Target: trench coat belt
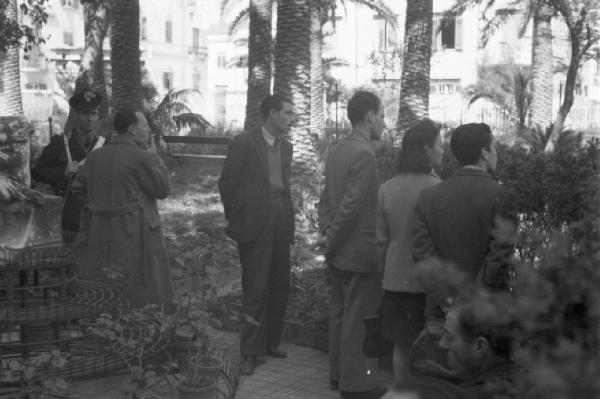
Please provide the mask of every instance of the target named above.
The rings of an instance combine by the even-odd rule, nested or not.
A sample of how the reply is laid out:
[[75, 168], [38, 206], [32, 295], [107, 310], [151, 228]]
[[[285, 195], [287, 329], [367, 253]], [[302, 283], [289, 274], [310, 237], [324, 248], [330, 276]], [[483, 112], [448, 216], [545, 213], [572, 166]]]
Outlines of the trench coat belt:
[[[103, 208], [92, 205], [88, 205], [86, 206], [93, 215], [104, 218], [120, 217], [130, 215], [138, 211], [140, 212], [140, 219], [141, 223], [140, 227], [141, 237], [141, 246], [140, 250], [142, 255], [143, 262], [139, 265], [140, 270], [139, 271], [142, 278], [142, 283], [146, 284], [148, 280], [148, 275], [147, 275], [149, 263], [148, 244], [148, 230], [145, 225], [144, 212], [144, 208], [140, 202], [134, 202], [113, 208]], [[134, 231], [131, 221], [125, 221], [126, 228], [130, 234]]]

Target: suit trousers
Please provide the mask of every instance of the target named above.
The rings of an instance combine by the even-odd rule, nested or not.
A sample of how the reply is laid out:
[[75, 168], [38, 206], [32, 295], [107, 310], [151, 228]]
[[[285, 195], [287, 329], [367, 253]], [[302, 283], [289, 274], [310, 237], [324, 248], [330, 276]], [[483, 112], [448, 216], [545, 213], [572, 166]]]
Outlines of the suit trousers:
[[382, 295], [381, 273], [361, 273], [342, 270], [334, 267], [330, 267], [330, 279], [331, 283], [330, 298], [329, 343], [330, 380], [339, 382], [339, 390], [344, 391], [357, 392], [370, 390], [376, 388], [377, 359], [370, 359], [365, 357], [362, 352], [363, 343], [365, 336], [364, 318], [376, 314], [380, 306]]
[[268, 219], [256, 240], [250, 242], [238, 243], [239, 252], [242, 269], [242, 311], [256, 320], [260, 326], [245, 324], [242, 328], [240, 342], [240, 351], [243, 356], [252, 355], [265, 355], [267, 347], [276, 347], [280, 344], [283, 324], [289, 292], [290, 282], [290, 235], [288, 223], [288, 215], [284, 197], [279, 197], [271, 200]]

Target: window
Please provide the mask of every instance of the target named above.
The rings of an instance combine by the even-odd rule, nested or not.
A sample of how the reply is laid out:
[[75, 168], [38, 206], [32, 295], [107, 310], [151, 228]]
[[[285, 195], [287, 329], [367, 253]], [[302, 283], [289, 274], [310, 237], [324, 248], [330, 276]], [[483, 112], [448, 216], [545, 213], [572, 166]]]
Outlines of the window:
[[224, 52], [219, 52], [217, 55], [217, 66], [221, 68], [225, 68], [226, 66], [226, 57]]
[[194, 55], [199, 53], [200, 41], [200, 32], [199, 28], [193, 28], [192, 33], [192, 47]]
[[441, 95], [449, 94], [453, 94], [459, 92], [460, 88], [460, 80], [456, 79], [449, 80], [432, 80], [430, 86], [430, 94], [443, 94]]
[[64, 7], [70, 7], [74, 9], [77, 9], [79, 4], [79, 0], [61, 0], [61, 5]]
[[172, 43], [172, 21], [168, 20], [167, 20], [165, 24], [165, 41], [168, 43]]
[[71, 31], [63, 31], [63, 44], [67, 46], [73, 46], [74, 44], [73, 32]]
[[163, 72], [163, 88], [168, 91], [172, 90], [173, 86], [173, 73], [171, 72]]
[[141, 40], [147, 40], [147, 19], [146, 17], [142, 17], [141, 21], [140, 30], [140, 36]]
[[451, 17], [444, 20], [440, 14], [439, 16], [434, 16], [432, 36], [432, 50], [435, 51], [449, 49], [462, 50], [463, 44], [463, 25], [461, 17], [455, 18], [456, 17]]
[[192, 85], [194, 90], [200, 90], [200, 82], [201, 78], [200, 74], [196, 72], [192, 76]]
[[25, 89], [27, 90], [46, 91], [48, 90], [48, 87], [46, 83], [36, 82], [29, 82], [25, 84]]

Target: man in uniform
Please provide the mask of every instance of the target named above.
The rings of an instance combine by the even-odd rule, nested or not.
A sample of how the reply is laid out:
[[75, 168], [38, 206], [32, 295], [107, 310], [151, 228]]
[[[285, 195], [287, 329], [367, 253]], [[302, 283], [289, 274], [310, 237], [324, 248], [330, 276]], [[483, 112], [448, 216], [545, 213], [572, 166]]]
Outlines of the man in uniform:
[[96, 135], [96, 129], [98, 121], [98, 110], [102, 99], [101, 95], [90, 89], [86, 89], [77, 93], [70, 99], [69, 103], [74, 113], [74, 119], [70, 135], [66, 130], [64, 135], [57, 135], [52, 137], [49, 144], [45, 147], [31, 172], [34, 180], [51, 185], [55, 194], [64, 197], [64, 205], [61, 217], [61, 225], [64, 237], [68, 240], [74, 238], [79, 228], [80, 219], [83, 202], [71, 195], [69, 191], [71, 181], [89, 152], [93, 149], [98, 139]]

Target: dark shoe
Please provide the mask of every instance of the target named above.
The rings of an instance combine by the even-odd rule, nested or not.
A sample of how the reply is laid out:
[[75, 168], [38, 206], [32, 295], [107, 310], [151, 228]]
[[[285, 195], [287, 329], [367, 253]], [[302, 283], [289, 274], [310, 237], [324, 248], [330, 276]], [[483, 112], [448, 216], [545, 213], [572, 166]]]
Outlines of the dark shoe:
[[380, 399], [388, 390], [383, 387], [378, 387], [372, 390], [356, 392], [346, 391], [341, 391], [341, 399]]
[[240, 365], [240, 373], [244, 375], [252, 375], [254, 372], [256, 365], [256, 356], [250, 355], [248, 356], [242, 356], [242, 359]]
[[335, 380], [330, 380], [329, 382], [329, 386], [330, 390], [335, 391], [339, 389], [339, 381]]
[[285, 358], [287, 357], [287, 353], [277, 348], [269, 347], [268, 349], [267, 347], [266, 355], [270, 357], [277, 358]]

